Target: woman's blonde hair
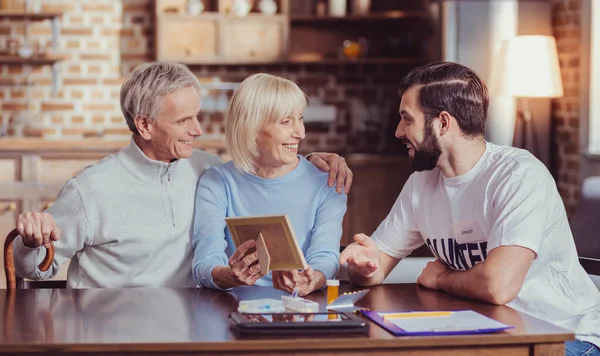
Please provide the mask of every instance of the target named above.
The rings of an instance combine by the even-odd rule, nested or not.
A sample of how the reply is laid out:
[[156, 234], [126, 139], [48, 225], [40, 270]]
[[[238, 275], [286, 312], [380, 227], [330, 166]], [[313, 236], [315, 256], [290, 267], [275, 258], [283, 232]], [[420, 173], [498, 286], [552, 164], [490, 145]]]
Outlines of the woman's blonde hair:
[[226, 137], [227, 147], [236, 168], [244, 172], [255, 174], [255, 161], [259, 154], [256, 139], [261, 128], [265, 126], [290, 115], [295, 111], [303, 111], [307, 105], [307, 96], [294, 82], [280, 77], [262, 73], [258, 73], [246, 78], [234, 93], [229, 106], [226, 121]]

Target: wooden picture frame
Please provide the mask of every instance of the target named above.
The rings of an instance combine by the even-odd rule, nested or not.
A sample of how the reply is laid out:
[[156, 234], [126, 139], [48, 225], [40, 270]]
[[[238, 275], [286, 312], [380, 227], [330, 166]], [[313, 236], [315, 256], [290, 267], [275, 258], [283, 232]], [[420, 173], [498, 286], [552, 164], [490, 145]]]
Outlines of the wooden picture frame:
[[225, 219], [236, 248], [248, 240], [255, 240], [259, 258], [259, 263], [262, 273], [266, 274], [271, 270], [283, 270], [304, 269], [308, 268], [304, 255], [297, 240], [294, 235], [292, 226], [287, 215], [269, 215], [267, 216], [231, 217]]

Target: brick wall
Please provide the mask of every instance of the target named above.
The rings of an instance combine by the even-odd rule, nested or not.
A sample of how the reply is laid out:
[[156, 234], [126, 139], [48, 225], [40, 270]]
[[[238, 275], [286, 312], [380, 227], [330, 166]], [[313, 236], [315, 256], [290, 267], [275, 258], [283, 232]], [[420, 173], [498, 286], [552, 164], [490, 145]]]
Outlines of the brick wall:
[[[285, 77], [297, 83], [309, 96], [313, 100], [318, 100], [328, 105], [335, 105], [337, 109], [337, 120], [331, 125], [314, 125], [307, 123], [307, 138], [303, 141], [301, 149], [305, 151], [320, 150], [353, 152], [395, 152], [406, 150], [394, 136], [395, 126], [399, 120], [398, 112], [399, 98], [397, 92], [400, 79], [408, 68], [402, 68], [397, 65], [350, 65], [313, 64], [307, 65], [251, 66], [240, 67], [208, 66], [191, 67], [193, 71], [200, 77], [214, 76], [226, 82], [239, 82], [249, 75], [256, 72], [265, 72]], [[209, 135], [223, 130], [222, 115], [204, 116], [203, 126]]]
[[[123, 78], [139, 63], [153, 59], [154, 46], [153, 0], [30, 0], [33, 9], [63, 12], [58, 53], [67, 55], [67, 60], [60, 62], [60, 90], [57, 96], [51, 96], [51, 66], [33, 67], [30, 74], [22, 65], [11, 66], [3, 65], [1, 71], [3, 79], [16, 84], [0, 86], [1, 119], [10, 121], [10, 134], [16, 134], [23, 111], [28, 124], [27, 135], [42, 135], [49, 138], [73, 138], [101, 134], [105, 137], [125, 137], [129, 134], [119, 109], [119, 89]], [[376, 65], [338, 65], [218, 66], [199, 66], [191, 68], [203, 80], [240, 81], [254, 72], [268, 72], [286, 77], [298, 83], [303, 90], [313, 98], [338, 107], [338, 117], [334, 125], [324, 126], [307, 125], [309, 133], [301, 149], [306, 151], [311, 150], [394, 152], [404, 149], [392, 135], [398, 119], [397, 109], [398, 103], [397, 86], [401, 77], [410, 67], [386, 64]], [[205, 114], [200, 121], [210, 138], [224, 138], [222, 113]], [[44, 43], [50, 39], [50, 21], [29, 24], [30, 40]], [[23, 24], [2, 22], [0, 28], [0, 48], [8, 38], [21, 38], [24, 30]], [[17, 84], [25, 82], [27, 77], [35, 86], [26, 87]]]
[[552, 0], [553, 26], [553, 31], [557, 41], [557, 46], [564, 89], [564, 97], [552, 101], [552, 118], [554, 130], [554, 138], [552, 144], [553, 173], [557, 180], [557, 185], [570, 217], [573, 215], [580, 192], [581, 179], [580, 172], [581, 158], [579, 134], [580, 114], [579, 110], [580, 100], [579, 86], [580, 64], [580, 47], [581, 35], [580, 31], [581, 5], [581, 0]]
[[[58, 44], [58, 53], [66, 55], [67, 59], [59, 63], [60, 80], [59, 91], [55, 96], [51, 92], [51, 66], [41, 66], [2, 65], [2, 77], [14, 84], [1, 86], [2, 108], [2, 120], [11, 120], [11, 132], [19, 131], [19, 126], [25, 127], [25, 135], [43, 135], [51, 138], [62, 137], [81, 137], [85, 134], [94, 134], [102, 130], [108, 133], [121, 133], [123, 126], [118, 104], [119, 86], [121, 82], [120, 65], [121, 61], [120, 44], [120, 32], [123, 28], [122, 1], [105, 0], [89, 1], [30, 0], [31, 8], [46, 11], [60, 11], [65, 13], [61, 19], [61, 29]], [[27, 27], [31, 44], [46, 44], [51, 40], [51, 21], [31, 22]], [[25, 22], [5, 21], [1, 24], [3, 33], [2, 40], [9, 38], [23, 39], [22, 35], [26, 29]], [[23, 86], [27, 82], [33, 86]]]

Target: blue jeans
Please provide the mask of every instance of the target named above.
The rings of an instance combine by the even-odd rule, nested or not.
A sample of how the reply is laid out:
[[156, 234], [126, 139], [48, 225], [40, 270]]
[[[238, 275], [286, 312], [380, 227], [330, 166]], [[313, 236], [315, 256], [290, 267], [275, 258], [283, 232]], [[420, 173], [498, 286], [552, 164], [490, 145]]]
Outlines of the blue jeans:
[[583, 341], [575, 339], [577, 340], [573, 340], [565, 342], [565, 356], [600, 356], [600, 348], [588, 342]]

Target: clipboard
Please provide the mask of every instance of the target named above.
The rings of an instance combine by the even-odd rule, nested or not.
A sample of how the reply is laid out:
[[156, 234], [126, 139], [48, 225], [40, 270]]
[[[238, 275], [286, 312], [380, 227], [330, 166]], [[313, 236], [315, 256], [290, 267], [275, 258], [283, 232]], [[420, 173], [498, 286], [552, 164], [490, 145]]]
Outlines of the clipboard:
[[270, 270], [302, 270], [308, 268], [304, 255], [297, 240], [294, 235], [292, 226], [287, 215], [269, 215], [266, 216], [230, 217], [225, 219], [236, 248], [240, 245], [249, 240], [255, 240], [259, 263], [261, 271], [264, 275], [268, 274]]
[[514, 326], [504, 324], [480, 314], [470, 310], [463, 310], [459, 311], [407, 311], [387, 312], [363, 311], [362, 314], [395, 336], [422, 336], [445, 335], [458, 335], [475, 334], [496, 332], [514, 328]]

